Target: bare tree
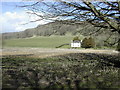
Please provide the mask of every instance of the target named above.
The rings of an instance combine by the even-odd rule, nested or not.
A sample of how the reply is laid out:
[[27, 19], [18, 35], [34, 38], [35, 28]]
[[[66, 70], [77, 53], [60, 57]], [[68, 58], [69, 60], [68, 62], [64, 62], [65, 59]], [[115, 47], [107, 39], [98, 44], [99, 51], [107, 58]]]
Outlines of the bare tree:
[[[95, 1], [97, 2], [90, 2], [83, 0], [78, 1], [74, 2], [73, 2], [69, 0], [58, 0], [51, 2], [46, 2], [43, 0], [34, 3], [30, 5], [24, 5], [20, 7], [27, 7], [31, 12], [28, 12], [28, 13], [36, 15], [40, 17], [38, 20], [32, 21], [30, 22], [35, 22], [41, 20], [47, 19], [48, 20], [72, 20], [74, 24], [75, 22], [73, 21], [84, 21], [89, 23], [97, 27], [108, 29], [112, 32], [117, 32], [120, 36], [120, 1], [118, 0], [117, 0], [113, 2], [107, 1], [107, 0], [103, 2]], [[118, 41], [118, 47], [120, 47], [120, 38]], [[120, 48], [118, 48], [118, 51], [120, 51]], [[70, 23], [72, 23], [71, 21]]]

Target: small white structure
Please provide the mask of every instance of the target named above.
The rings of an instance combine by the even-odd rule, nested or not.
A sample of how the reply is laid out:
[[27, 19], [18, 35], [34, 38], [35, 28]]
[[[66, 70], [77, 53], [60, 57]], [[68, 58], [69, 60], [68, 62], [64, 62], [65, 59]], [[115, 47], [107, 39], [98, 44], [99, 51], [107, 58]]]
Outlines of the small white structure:
[[81, 41], [79, 40], [74, 40], [72, 41], [71, 42], [71, 47], [74, 48], [81, 47]]

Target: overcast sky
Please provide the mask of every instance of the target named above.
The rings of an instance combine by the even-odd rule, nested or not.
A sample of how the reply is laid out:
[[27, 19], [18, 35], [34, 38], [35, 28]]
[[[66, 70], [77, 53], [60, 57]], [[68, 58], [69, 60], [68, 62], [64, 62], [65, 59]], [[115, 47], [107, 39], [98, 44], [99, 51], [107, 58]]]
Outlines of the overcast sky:
[[[10, 0], [8, 1], [3, 2], [3, 0], [0, 4], [0, 7], [2, 11], [0, 13], [0, 24], [2, 27], [1, 26], [2, 30], [1, 31], [2, 33], [7, 32], [15, 32], [22, 31], [29, 28], [33, 28], [40, 24], [44, 24], [48, 22], [44, 21], [39, 21], [34, 23], [28, 23], [29, 21], [32, 21], [38, 19], [39, 17], [27, 14], [26, 11], [28, 11], [24, 8], [16, 7], [16, 5], [20, 5], [23, 3], [17, 1], [22, 1], [20, 0], [14, 0], [14, 3], [13, 0]], [[23, 2], [29, 4], [34, 2]], [[25, 23], [27, 23], [29, 24], [26, 24]], [[26, 25], [22, 25], [24, 24], [25, 24]]]

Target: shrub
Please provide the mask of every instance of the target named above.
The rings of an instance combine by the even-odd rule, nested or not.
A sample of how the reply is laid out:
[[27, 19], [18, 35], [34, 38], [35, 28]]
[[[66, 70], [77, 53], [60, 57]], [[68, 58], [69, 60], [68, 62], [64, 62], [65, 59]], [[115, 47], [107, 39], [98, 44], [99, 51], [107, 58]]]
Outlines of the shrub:
[[88, 47], [94, 48], [95, 46], [95, 42], [93, 38], [91, 36], [88, 40]]
[[91, 36], [90, 38], [86, 39], [88, 38], [84, 38], [81, 44], [81, 47], [84, 48], [94, 48], [95, 46], [95, 42], [93, 38]]

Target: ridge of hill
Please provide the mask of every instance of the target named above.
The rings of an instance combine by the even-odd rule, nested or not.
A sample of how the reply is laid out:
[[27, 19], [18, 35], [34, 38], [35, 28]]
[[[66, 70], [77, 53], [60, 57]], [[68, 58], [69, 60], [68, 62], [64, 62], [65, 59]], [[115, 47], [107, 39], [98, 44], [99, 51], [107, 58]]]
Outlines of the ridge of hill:
[[47, 36], [56, 35], [60, 35], [60, 36], [68, 34], [68, 33], [72, 35], [78, 35], [76, 34], [86, 35], [84, 36], [89, 35], [87, 34], [91, 32], [91, 30], [95, 30], [96, 28], [93, 26], [85, 22], [81, 21], [82, 22], [78, 21], [80, 22], [74, 21], [54, 21], [56, 22], [51, 22], [47, 24], [42, 25], [38, 25], [37, 27], [24, 30], [25, 31], [15, 32], [7, 33], [3, 33], [3, 39], [19, 38], [26, 38], [36, 36]]

